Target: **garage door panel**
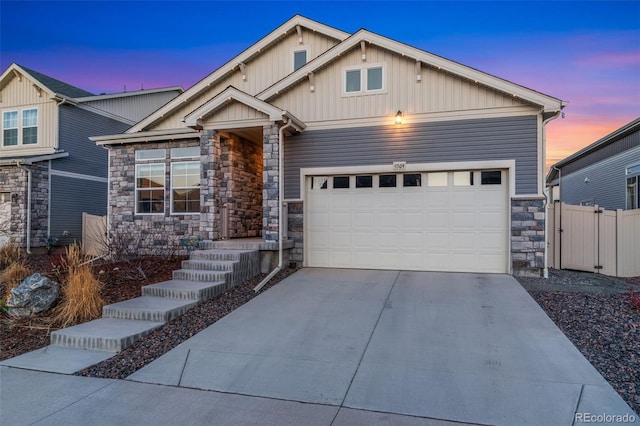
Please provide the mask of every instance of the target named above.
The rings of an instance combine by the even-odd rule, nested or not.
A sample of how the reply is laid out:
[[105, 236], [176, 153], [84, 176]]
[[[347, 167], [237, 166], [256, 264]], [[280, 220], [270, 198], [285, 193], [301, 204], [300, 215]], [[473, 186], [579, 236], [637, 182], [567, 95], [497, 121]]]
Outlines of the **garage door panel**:
[[[334, 188], [330, 183], [326, 189], [309, 190], [306, 205], [305, 219], [306, 257], [308, 266], [352, 267], [357, 268], [482, 272], [507, 272], [508, 228], [509, 216], [506, 172], [502, 172], [502, 185], [481, 185], [480, 172], [475, 171], [473, 186], [469, 178], [455, 181], [468, 186], [454, 186], [453, 172], [423, 172], [421, 186], [403, 187], [403, 173], [397, 173], [397, 187], [378, 188], [380, 180], [374, 173], [372, 188], [354, 188], [355, 178], [351, 176], [351, 188], [345, 189]], [[470, 172], [459, 172], [458, 176], [468, 177]], [[437, 174], [439, 178], [430, 179]]]

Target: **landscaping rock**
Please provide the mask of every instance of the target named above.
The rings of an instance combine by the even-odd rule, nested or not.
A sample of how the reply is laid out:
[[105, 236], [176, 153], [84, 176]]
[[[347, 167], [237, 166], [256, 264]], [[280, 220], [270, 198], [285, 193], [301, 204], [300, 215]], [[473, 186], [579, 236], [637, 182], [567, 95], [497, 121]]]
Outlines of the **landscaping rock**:
[[11, 295], [7, 302], [8, 313], [13, 316], [19, 317], [28, 316], [46, 311], [54, 305], [59, 296], [60, 291], [59, 284], [46, 277], [36, 273], [22, 281], [20, 285], [11, 290]]

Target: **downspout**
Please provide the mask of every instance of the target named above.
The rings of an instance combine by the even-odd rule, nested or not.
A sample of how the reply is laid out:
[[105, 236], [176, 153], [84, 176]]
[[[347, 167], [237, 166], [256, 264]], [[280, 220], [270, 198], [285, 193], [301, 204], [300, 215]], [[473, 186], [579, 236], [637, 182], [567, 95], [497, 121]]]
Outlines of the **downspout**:
[[32, 172], [30, 168], [24, 166], [24, 164], [19, 161], [16, 164], [18, 168], [19, 168], [27, 172], [27, 186], [28, 184], [27, 193], [27, 204], [26, 243], [26, 250], [27, 254], [31, 254], [31, 201]]
[[284, 173], [283, 169], [284, 157], [284, 131], [288, 128], [294, 128], [294, 124], [291, 124], [291, 120], [287, 120], [279, 130], [279, 140], [278, 183], [279, 188], [278, 195], [278, 210], [279, 214], [278, 221], [278, 240], [279, 244], [278, 253], [278, 266], [254, 288], [254, 292], [258, 292], [265, 285], [282, 269], [283, 259], [283, 210], [284, 188]]

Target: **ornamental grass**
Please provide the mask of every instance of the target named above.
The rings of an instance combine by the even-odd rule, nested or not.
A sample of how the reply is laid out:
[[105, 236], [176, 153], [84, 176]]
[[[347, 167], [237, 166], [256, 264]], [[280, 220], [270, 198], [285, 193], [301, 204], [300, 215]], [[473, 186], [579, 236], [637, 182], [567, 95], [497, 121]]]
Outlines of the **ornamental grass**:
[[1, 298], [0, 306], [4, 306], [11, 295], [11, 290], [18, 286], [24, 279], [31, 275], [31, 271], [28, 265], [23, 260], [19, 260], [11, 263], [4, 269], [0, 275], [0, 286], [5, 289], [0, 294]]
[[88, 321], [100, 317], [104, 303], [100, 293], [101, 285], [94, 274], [90, 264], [92, 258], [83, 254], [80, 245], [74, 244], [66, 248], [65, 257], [62, 261], [62, 269], [67, 273], [61, 287], [62, 300], [56, 309], [54, 315], [54, 321], [64, 327]]

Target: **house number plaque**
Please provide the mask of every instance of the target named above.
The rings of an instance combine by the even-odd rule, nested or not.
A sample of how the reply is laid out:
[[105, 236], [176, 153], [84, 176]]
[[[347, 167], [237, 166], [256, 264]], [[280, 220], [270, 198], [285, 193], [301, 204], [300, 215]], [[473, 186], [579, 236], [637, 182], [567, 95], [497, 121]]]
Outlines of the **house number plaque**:
[[404, 171], [406, 168], [406, 161], [402, 161], [400, 162], [393, 162], [393, 167], [394, 171]]

